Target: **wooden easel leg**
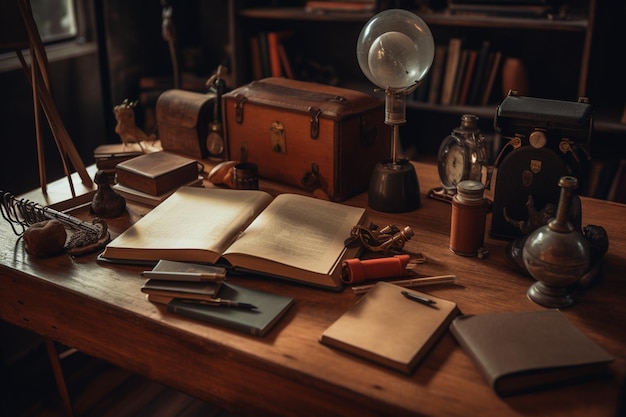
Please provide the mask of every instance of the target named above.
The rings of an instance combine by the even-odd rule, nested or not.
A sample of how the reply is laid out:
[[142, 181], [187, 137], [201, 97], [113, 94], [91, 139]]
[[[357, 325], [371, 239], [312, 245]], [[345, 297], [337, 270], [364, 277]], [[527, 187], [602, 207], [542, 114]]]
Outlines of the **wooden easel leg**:
[[52, 339], [46, 338], [46, 346], [49, 358], [57, 386], [57, 389], [61, 398], [65, 412], [67, 417], [74, 417], [74, 412], [66, 385], [57, 350]]
[[[42, 131], [41, 130], [40, 115], [39, 108], [40, 110], [38, 90], [35, 85], [32, 85], [33, 95], [33, 101], [35, 125], [38, 157], [39, 169], [40, 185], [43, 193], [46, 194], [47, 190], [47, 180], [45, 166], [45, 161]], [[31, 65], [31, 80], [36, 79], [36, 65]], [[31, 48], [31, 57], [33, 52]]]
[[32, 74], [25, 71], [33, 88], [37, 90], [39, 102], [34, 105], [40, 104], [43, 109], [59, 151], [67, 174], [73, 196], [75, 195], [67, 163], [68, 158], [79, 175], [84, 185], [91, 188], [93, 181], [89, 175], [84, 164], [71, 139], [59, 115], [51, 95], [48, 83], [47, 56], [31, 11], [29, 0], [16, 0], [22, 16], [28, 36], [31, 52], [31, 60]]

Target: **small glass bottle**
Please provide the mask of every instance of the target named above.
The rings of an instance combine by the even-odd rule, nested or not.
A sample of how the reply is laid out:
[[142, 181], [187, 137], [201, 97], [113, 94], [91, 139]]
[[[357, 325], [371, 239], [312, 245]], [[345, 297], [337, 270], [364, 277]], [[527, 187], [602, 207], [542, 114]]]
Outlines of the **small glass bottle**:
[[488, 209], [488, 200], [483, 196], [484, 190], [484, 186], [480, 181], [470, 180], [465, 180], [457, 183], [457, 192], [452, 200], [451, 226], [450, 233], [450, 249], [456, 254], [464, 256], [473, 256], [484, 257], [487, 252], [483, 249], [486, 220], [486, 216]]

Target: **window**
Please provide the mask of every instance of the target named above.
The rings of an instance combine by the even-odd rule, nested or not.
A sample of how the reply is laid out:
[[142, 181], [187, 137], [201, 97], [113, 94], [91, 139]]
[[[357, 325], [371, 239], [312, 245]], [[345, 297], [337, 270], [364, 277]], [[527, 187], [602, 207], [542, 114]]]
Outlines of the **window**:
[[78, 34], [77, 22], [74, 5], [74, 0], [31, 0], [31, 4], [34, 20], [35, 20], [42, 39], [44, 43], [75, 38]]

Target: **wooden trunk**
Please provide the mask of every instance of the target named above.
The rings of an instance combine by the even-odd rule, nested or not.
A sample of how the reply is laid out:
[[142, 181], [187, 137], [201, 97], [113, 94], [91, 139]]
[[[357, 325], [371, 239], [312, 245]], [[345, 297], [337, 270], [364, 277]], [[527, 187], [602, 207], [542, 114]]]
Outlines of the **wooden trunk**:
[[266, 78], [235, 89], [223, 96], [223, 120], [229, 158], [233, 160], [252, 162], [258, 165], [259, 176], [311, 190], [322, 189], [333, 201], [340, 201], [367, 189], [374, 166], [381, 160], [390, 157], [390, 130], [384, 123], [384, 102], [378, 98], [353, 90], [282, 78]]

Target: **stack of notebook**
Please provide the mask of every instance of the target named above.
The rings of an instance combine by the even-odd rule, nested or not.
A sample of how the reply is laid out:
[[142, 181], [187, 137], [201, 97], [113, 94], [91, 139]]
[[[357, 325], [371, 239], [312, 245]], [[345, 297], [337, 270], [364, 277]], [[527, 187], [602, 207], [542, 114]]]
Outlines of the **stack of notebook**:
[[290, 297], [224, 282], [226, 277], [226, 270], [222, 267], [200, 264], [160, 260], [151, 271], [144, 271], [143, 275], [148, 278], [141, 290], [148, 295], [148, 300], [154, 303], [165, 305], [168, 312], [248, 333], [257, 336], [264, 336], [288, 310], [295, 300]]

